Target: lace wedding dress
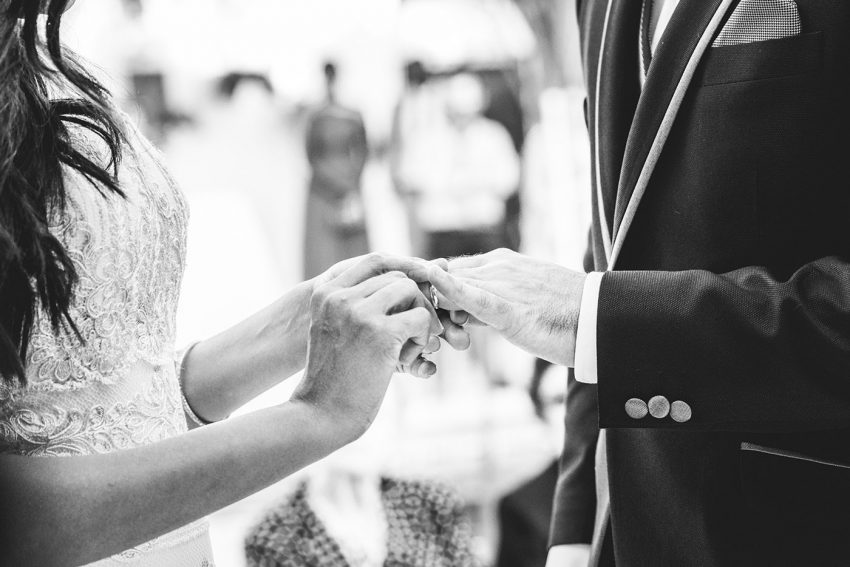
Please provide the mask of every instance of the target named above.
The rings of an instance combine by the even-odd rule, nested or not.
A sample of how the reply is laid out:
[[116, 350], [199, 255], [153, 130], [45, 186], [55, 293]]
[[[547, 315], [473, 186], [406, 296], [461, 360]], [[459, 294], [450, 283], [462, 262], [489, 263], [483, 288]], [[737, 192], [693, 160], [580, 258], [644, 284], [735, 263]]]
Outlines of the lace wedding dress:
[[[66, 173], [67, 204], [64, 212], [53, 219], [51, 229], [66, 246], [80, 277], [70, 313], [85, 340], [81, 342], [70, 331], [55, 335], [45, 317], [37, 319], [26, 362], [27, 386], [10, 386], [0, 379], [0, 452], [40, 458], [53, 458], [104, 453], [148, 445], [187, 431], [175, 365], [175, 312], [184, 265], [188, 211], [182, 195], [163, 167], [157, 153], [128, 123], [128, 142], [119, 174], [120, 185], [128, 199], [115, 195], [101, 196], [93, 185], [73, 170]], [[166, 567], [211, 567], [213, 563], [207, 524], [204, 519], [91, 565], [111, 566]], [[102, 159], [104, 151], [91, 134], [76, 130], [74, 138]]]

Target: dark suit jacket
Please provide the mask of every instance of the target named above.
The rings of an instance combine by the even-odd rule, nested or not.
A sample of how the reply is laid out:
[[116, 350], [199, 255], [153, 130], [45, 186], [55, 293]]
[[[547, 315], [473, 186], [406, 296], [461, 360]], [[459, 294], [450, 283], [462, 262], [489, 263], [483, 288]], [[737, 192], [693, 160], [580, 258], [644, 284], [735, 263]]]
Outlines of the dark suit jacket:
[[[598, 314], [598, 387], [569, 383], [566, 439], [553, 521], [551, 544], [591, 542], [595, 506], [593, 460], [599, 426], [606, 429], [610, 497], [609, 546], [599, 563], [618, 566], [749, 565], [850, 565], [850, 209], [850, 3], [845, 0], [797, 0], [803, 33], [794, 37], [716, 48], [709, 46], [736, 4], [727, 0], [682, 0], [654, 56], [643, 91], [637, 81], [640, 0], [580, 0], [579, 19], [588, 96], [586, 107], [593, 159], [594, 213], [588, 269], [604, 270]], [[681, 424], [670, 417], [633, 419], [624, 410], [629, 398], [649, 399], [658, 395], [690, 404], [692, 419]], [[605, 236], [614, 233], [613, 255], [606, 253]]]

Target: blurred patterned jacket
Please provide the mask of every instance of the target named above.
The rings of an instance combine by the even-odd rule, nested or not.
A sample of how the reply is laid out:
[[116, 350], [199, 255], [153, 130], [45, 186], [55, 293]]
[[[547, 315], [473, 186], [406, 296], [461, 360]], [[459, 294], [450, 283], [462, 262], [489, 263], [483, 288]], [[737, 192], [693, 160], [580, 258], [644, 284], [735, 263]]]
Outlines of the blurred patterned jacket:
[[[478, 567], [471, 550], [471, 533], [460, 499], [449, 489], [431, 483], [384, 478], [381, 482], [381, 492], [388, 525], [388, 548], [384, 567]], [[262, 521], [251, 531], [246, 540], [247, 564], [252, 567], [352, 567], [308, 502], [306, 484], [302, 484], [284, 504], [270, 511]]]

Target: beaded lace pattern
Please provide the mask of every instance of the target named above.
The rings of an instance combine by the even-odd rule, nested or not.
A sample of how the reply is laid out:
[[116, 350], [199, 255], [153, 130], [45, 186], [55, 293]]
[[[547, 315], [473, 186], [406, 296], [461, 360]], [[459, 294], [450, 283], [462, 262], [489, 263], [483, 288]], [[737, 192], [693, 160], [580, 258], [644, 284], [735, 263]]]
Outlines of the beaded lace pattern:
[[[188, 211], [184, 197], [163, 167], [157, 151], [125, 121], [128, 139], [119, 173], [119, 183], [127, 198], [111, 194], [101, 195], [93, 184], [74, 171], [66, 171], [66, 209], [54, 215], [50, 228], [67, 248], [79, 276], [70, 313], [85, 341], [81, 341], [69, 329], [55, 333], [46, 317], [37, 317], [26, 362], [27, 386], [0, 384], [0, 453], [46, 457], [97, 454], [147, 445], [187, 431], [174, 361], [175, 313], [185, 260]], [[113, 557], [112, 562], [132, 562], [153, 549], [207, 534], [203, 521]], [[83, 130], [74, 131], [75, 141], [101, 160], [106, 152], [101, 142]], [[193, 564], [212, 564], [206, 559]]]

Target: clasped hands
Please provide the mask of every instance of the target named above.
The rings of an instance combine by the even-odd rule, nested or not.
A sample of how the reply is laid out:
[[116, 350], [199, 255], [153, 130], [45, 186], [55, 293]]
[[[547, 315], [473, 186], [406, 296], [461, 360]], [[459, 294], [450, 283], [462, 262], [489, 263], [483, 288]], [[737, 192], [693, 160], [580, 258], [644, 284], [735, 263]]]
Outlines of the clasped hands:
[[[514, 344], [532, 354], [558, 364], [573, 365], [576, 330], [585, 274], [503, 249], [485, 254], [431, 262], [418, 259], [373, 254], [341, 262], [314, 280], [310, 306], [310, 329], [305, 377], [294, 396], [329, 409], [330, 413], [356, 418], [358, 435], [368, 427], [378, 410], [392, 374], [399, 369], [423, 378], [436, 373], [436, 365], [421, 356], [438, 350], [441, 338], [459, 351], [468, 347], [470, 339], [463, 325], [474, 324], [490, 326]], [[436, 309], [430, 298], [436, 296]]]
[[[341, 263], [322, 276], [318, 287], [320, 301], [331, 295], [334, 288], [342, 288], [356, 282], [367, 295], [391, 285], [406, 302], [388, 300], [379, 305], [388, 313], [398, 313], [418, 308], [424, 309], [430, 317], [427, 332], [422, 328], [401, 347], [398, 369], [423, 377], [433, 374], [436, 368], [418, 355], [432, 353], [440, 348], [438, 336], [458, 351], [467, 349], [471, 339], [462, 326], [469, 324], [489, 326], [513, 343], [530, 353], [558, 364], [573, 365], [575, 337], [585, 275], [556, 264], [536, 259], [505, 249], [500, 249], [485, 254], [428, 262], [419, 259], [372, 254]], [[371, 277], [377, 279], [366, 286], [360, 280]], [[392, 296], [392, 291], [382, 291], [377, 297]]]

